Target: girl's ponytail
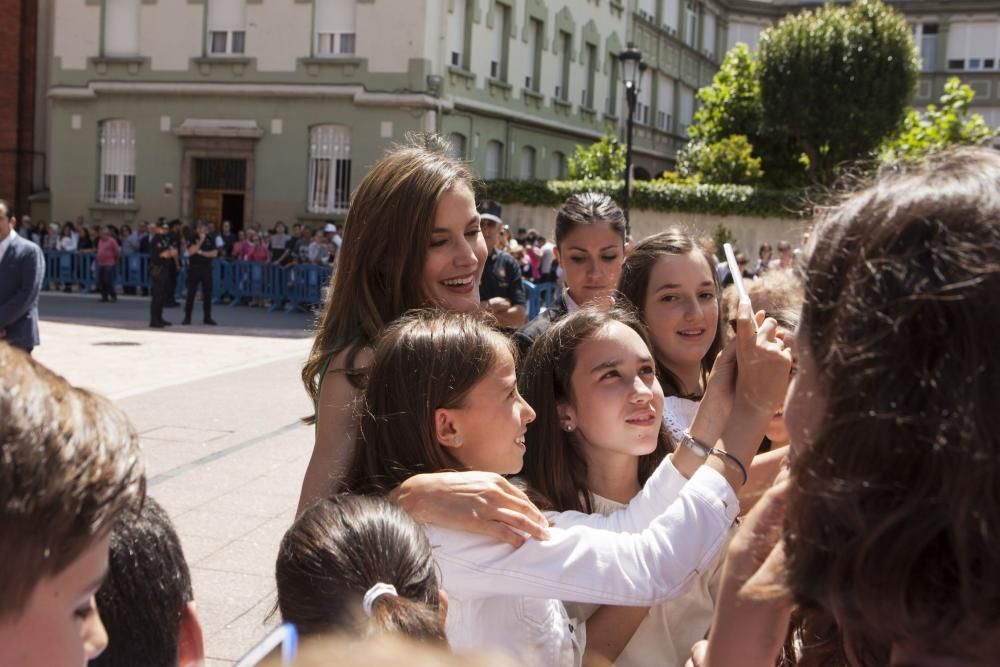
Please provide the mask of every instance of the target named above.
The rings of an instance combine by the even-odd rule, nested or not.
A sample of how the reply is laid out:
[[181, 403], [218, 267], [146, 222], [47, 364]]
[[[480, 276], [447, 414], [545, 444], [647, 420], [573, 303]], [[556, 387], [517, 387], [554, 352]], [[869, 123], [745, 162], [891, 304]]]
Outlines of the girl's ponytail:
[[386, 633], [400, 633], [416, 639], [435, 642], [445, 642], [437, 577], [428, 541], [420, 527], [403, 511], [383, 498], [343, 495], [320, 501], [300, 516], [283, 537], [276, 563], [277, 602], [283, 621], [294, 623], [302, 635], [337, 633], [365, 636]]
[[398, 633], [416, 639], [434, 642], [446, 642], [440, 611], [422, 602], [392, 594], [380, 595], [373, 601], [364, 634], [368, 636], [386, 633]]

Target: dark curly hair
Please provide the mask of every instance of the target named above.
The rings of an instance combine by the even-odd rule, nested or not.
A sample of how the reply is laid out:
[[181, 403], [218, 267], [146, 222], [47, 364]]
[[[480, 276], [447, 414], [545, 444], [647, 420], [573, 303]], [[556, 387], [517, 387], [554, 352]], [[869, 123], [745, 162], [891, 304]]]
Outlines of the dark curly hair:
[[963, 149], [943, 153], [922, 166], [883, 177], [824, 214], [805, 268], [807, 292], [800, 334], [814, 361], [826, 407], [812, 443], [801, 443], [790, 468], [794, 480], [786, 526], [789, 583], [802, 609], [823, 609], [835, 618], [851, 663], [877, 665], [892, 644], [972, 660], [995, 659], [1000, 625], [1000, 437], [1000, 373], [991, 363], [1000, 333], [1000, 153], [986, 149]]

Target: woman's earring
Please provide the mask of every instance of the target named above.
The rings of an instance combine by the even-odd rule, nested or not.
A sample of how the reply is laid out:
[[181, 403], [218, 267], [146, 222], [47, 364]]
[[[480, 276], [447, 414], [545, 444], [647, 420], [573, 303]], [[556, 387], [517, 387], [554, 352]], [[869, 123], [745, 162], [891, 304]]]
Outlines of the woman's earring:
[[568, 423], [565, 427], [566, 432], [572, 432], [575, 428], [575, 427], [572, 423]]
[[460, 446], [462, 443], [462, 439], [460, 435], [456, 434], [453, 441], [456, 446]]

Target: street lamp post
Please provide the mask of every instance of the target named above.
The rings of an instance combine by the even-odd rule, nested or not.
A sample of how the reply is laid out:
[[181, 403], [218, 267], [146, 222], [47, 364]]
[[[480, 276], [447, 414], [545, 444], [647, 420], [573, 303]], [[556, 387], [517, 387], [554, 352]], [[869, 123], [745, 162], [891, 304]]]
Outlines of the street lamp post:
[[622, 78], [626, 91], [626, 100], [628, 108], [626, 140], [627, 142], [626, 149], [625, 186], [623, 197], [623, 210], [626, 221], [626, 228], [630, 232], [630, 215], [629, 208], [631, 181], [632, 161], [633, 122], [635, 108], [641, 87], [642, 78], [647, 66], [642, 60], [641, 51], [631, 44], [618, 54], [618, 58], [622, 66]]

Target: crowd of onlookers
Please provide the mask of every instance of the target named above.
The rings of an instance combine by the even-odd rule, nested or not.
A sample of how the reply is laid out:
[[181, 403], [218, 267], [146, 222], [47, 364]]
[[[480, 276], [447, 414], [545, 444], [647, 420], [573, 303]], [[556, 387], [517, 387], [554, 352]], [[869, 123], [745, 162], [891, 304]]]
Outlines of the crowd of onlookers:
[[[208, 222], [210, 236], [214, 238], [220, 259], [261, 261], [285, 266], [298, 263], [305, 264], [333, 265], [343, 240], [338, 226], [331, 222], [317, 229], [294, 223], [290, 228], [281, 220], [268, 230], [260, 223], [254, 223], [245, 229], [234, 232], [230, 221], [224, 221], [220, 227]], [[123, 254], [148, 253], [151, 234], [148, 222], [141, 222], [133, 227], [129, 224], [117, 225], [86, 224], [82, 216], [61, 225], [57, 223], [33, 222], [30, 216], [22, 216], [17, 231], [21, 236], [30, 240], [46, 251], [97, 253], [101, 238], [110, 238], [119, 246]], [[175, 221], [170, 224], [171, 233], [180, 238], [189, 239], [194, 231], [191, 226]]]
[[[232, 261], [255, 261], [287, 267], [296, 264], [308, 264], [333, 267], [342, 243], [340, 228], [336, 223], [328, 222], [316, 228], [296, 223], [290, 227], [280, 220], [270, 229], [258, 222], [234, 231], [232, 223], [227, 220], [217, 227], [214, 223], [208, 223], [209, 236], [213, 239], [220, 259]], [[87, 224], [81, 215], [75, 221], [66, 221], [61, 226], [57, 223], [34, 222], [30, 216], [24, 215], [17, 227], [18, 233], [46, 251], [92, 254], [97, 255], [98, 275], [102, 267], [114, 267], [121, 255], [149, 254], [152, 233], [150, 222], [141, 222], [135, 225]], [[168, 223], [170, 238], [179, 248], [182, 240], [190, 241], [194, 227], [175, 220]], [[56, 284], [68, 293], [73, 290], [73, 284]], [[126, 288], [127, 293], [134, 293], [135, 288]]]

